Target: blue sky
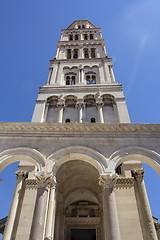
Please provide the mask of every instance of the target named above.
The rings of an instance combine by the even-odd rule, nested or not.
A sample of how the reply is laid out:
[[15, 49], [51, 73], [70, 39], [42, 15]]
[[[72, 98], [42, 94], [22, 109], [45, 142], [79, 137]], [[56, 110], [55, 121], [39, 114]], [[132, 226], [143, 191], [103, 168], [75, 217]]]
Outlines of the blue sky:
[[[68, 27], [75, 19], [87, 19], [97, 26], [102, 28], [102, 34], [105, 41], [108, 55], [113, 58], [114, 70], [116, 81], [123, 84], [124, 91], [130, 116], [132, 123], [160, 123], [160, 117], [159, 107], [160, 97], [159, 91], [160, 87], [160, 63], [159, 59], [160, 55], [160, 0], [115, 0], [111, 1], [107, 0], [83, 0], [79, 1], [73, 0], [64, 1], [42, 0], [15, 0], [17, 1], [9, 0], [4, 1], [0, 0], [0, 72], [1, 90], [0, 99], [0, 121], [5, 122], [30, 122], [38, 92], [39, 87], [46, 83], [48, 75], [49, 60], [53, 58], [56, 52], [56, 48], [57, 42], [60, 38], [60, 29]], [[157, 187], [160, 189], [160, 183], [157, 175], [149, 169], [146, 173], [147, 178], [146, 180], [150, 198], [153, 214], [160, 218], [160, 194]], [[0, 218], [4, 217], [8, 214], [8, 210], [10, 199], [10, 189], [13, 182], [12, 177], [13, 166], [8, 174], [6, 169], [2, 174], [3, 179], [6, 178], [0, 186], [1, 190], [1, 201]], [[10, 183], [6, 191], [4, 188], [5, 181]]]

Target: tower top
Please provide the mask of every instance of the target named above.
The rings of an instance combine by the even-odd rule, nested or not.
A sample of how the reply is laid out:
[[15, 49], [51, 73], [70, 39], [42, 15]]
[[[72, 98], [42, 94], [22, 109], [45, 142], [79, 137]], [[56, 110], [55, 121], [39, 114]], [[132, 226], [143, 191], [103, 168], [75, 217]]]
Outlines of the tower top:
[[41, 122], [66, 123], [71, 122], [88, 123], [92, 122], [107, 123], [129, 122], [129, 118], [123, 93], [122, 86], [115, 81], [113, 70], [112, 58], [109, 58], [106, 52], [104, 39], [102, 37], [101, 28], [98, 28], [88, 20], [76, 20], [66, 29], [62, 29], [60, 41], [58, 41], [57, 50], [53, 60], [50, 61], [49, 73], [47, 83], [42, 87], [40, 89], [35, 109], [32, 120], [34, 122]]
[[66, 29], [79, 29], [92, 28], [96, 28], [96, 26], [88, 20], [76, 20]]

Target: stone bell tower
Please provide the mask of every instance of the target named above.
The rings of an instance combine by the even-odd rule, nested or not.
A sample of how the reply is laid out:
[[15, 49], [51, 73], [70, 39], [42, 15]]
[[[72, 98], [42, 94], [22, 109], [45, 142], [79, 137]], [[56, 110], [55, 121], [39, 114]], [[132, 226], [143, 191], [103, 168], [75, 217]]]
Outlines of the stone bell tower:
[[[113, 71], [112, 59], [108, 57], [105, 47], [105, 43], [100, 29], [87, 20], [75, 20], [67, 29], [63, 29], [54, 59], [50, 61], [48, 82], [40, 88], [33, 115], [32, 123], [16, 123], [0, 125], [2, 144], [0, 144], [0, 170], [12, 162], [19, 160], [17, 175], [17, 182], [13, 199], [4, 234], [3, 240], [111, 240], [157, 240], [156, 232], [154, 226], [143, 179], [144, 173], [141, 161], [152, 163], [156, 171], [160, 173], [160, 161], [158, 157], [159, 146], [157, 142], [160, 137], [160, 129], [156, 126], [142, 126], [138, 124], [131, 124], [123, 92], [122, 85], [116, 82]], [[151, 142], [149, 138], [156, 136], [151, 133], [158, 134], [155, 141]]]
[[66, 29], [62, 30], [61, 37], [57, 47], [57, 52], [53, 60], [50, 61], [49, 73], [48, 80], [45, 86], [41, 87], [39, 93], [34, 112], [32, 122], [64, 123], [68, 122], [73, 123], [129, 123], [130, 121], [121, 84], [118, 84], [115, 80], [113, 70], [112, 59], [107, 56], [104, 39], [102, 37], [101, 28], [97, 28], [87, 20], [76, 20]]

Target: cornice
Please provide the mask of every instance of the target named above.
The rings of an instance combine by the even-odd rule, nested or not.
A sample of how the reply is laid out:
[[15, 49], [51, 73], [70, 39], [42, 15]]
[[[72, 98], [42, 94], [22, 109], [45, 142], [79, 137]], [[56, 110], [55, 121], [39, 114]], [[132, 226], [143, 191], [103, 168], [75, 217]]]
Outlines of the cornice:
[[60, 62], [67, 63], [72, 63], [73, 66], [73, 63], [78, 63], [82, 65], [83, 63], [87, 63], [87, 64], [89, 63], [96, 62], [100, 63], [105, 62], [110, 62], [112, 65], [112, 58], [108, 57], [105, 57], [101, 58], [88, 58], [90, 59], [86, 58], [70, 59], [51, 59], [50, 62], [50, 66], [51, 68], [53, 64], [56, 63]]
[[118, 83], [112, 83], [108, 84], [92, 84], [92, 86], [86, 85], [71, 85], [73, 86], [67, 85], [63, 86], [59, 85], [45, 85], [41, 87], [40, 86], [39, 93], [47, 93], [64, 92], [62, 93], [69, 92], [88, 92], [94, 92], [98, 90], [103, 91], [103, 90], [106, 91], [114, 92], [115, 91], [123, 91], [122, 85]]
[[22, 134], [27, 135], [31, 134], [31, 136], [36, 136], [36, 134], [45, 135], [49, 136], [53, 134], [70, 134], [74, 135], [76, 134], [87, 135], [85, 134], [96, 135], [100, 135], [104, 136], [106, 134], [115, 135], [119, 135], [128, 134], [136, 136], [136, 134], [146, 134], [151, 137], [154, 136], [151, 134], [157, 135], [155, 136], [160, 136], [160, 124], [132, 124], [128, 123], [120, 124], [116, 124], [86, 123], [32, 123], [17, 123], [5, 122], [1, 122], [0, 125], [0, 135], [3, 136], [9, 135], [16, 134]]

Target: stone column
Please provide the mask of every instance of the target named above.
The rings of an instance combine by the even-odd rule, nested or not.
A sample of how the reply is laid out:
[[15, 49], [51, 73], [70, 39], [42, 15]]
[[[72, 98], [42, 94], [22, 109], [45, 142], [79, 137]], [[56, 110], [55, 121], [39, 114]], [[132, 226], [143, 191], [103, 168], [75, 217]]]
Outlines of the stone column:
[[35, 240], [40, 239], [40, 240], [44, 238], [44, 231], [46, 215], [46, 211], [48, 198], [48, 185], [53, 179], [53, 178], [52, 174], [43, 172], [36, 175], [38, 187], [37, 192], [37, 194], [35, 206], [32, 223], [30, 236], [29, 240]]
[[79, 67], [78, 71], [79, 79], [78, 83], [81, 83], [81, 67]]
[[83, 110], [84, 104], [83, 99], [78, 99], [77, 102], [78, 116], [78, 122], [81, 123], [83, 122]]
[[144, 180], [144, 174], [145, 170], [143, 169], [139, 169], [137, 170], [133, 170], [132, 172], [133, 176], [135, 179], [135, 184], [137, 188], [140, 202], [143, 215], [143, 221], [145, 225], [145, 230], [147, 233], [147, 240], [157, 240], [157, 237], [155, 227], [153, 221], [152, 214], [151, 212], [149, 203], [145, 187]]
[[82, 67], [81, 72], [81, 82], [83, 85], [84, 81], [84, 69]]
[[46, 227], [45, 240], [50, 240], [54, 239], [54, 235], [55, 221], [56, 204], [56, 197], [55, 193], [56, 189], [56, 182], [55, 180], [51, 182], [50, 187], [50, 192], [48, 208], [47, 220]]
[[61, 98], [58, 100], [57, 108], [58, 106], [59, 112], [58, 119], [58, 123], [62, 123], [63, 121], [63, 113], [65, 105], [65, 100]]
[[104, 240], [119, 240], [121, 239], [120, 234], [118, 219], [116, 203], [114, 189], [115, 177], [107, 176], [101, 176], [100, 179], [99, 183], [103, 188], [103, 206], [104, 232]]
[[96, 105], [98, 112], [98, 122], [100, 123], [104, 123], [103, 110], [103, 101], [99, 96], [96, 100]]
[[22, 188], [24, 181], [28, 174], [27, 172], [19, 171], [16, 172], [17, 180], [17, 181], [13, 197], [9, 214], [7, 221], [7, 226], [6, 224], [5, 231], [3, 236], [3, 240], [11, 240], [12, 238], [12, 233], [14, 224], [16, 219], [16, 215], [21, 197]]

